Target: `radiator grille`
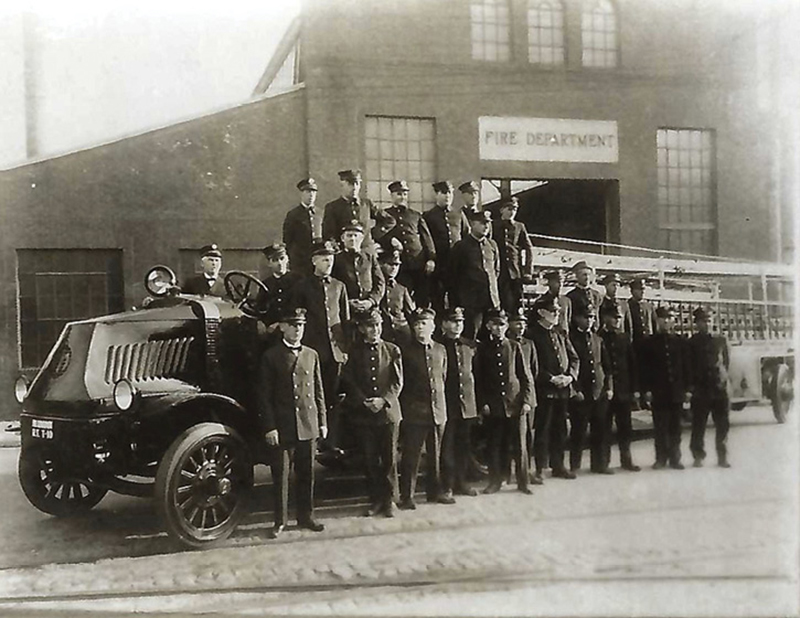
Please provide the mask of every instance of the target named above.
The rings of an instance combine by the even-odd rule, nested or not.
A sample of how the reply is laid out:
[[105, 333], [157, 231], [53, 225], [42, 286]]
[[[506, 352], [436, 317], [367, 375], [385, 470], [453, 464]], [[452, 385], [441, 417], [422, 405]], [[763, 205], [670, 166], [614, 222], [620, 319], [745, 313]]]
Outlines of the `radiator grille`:
[[162, 340], [109, 346], [107, 354], [104, 382], [112, 384], [123, 378], [127, 379], [132, 382], [179, 377], [185, 371], [188, 361], [190, 346], [195, 337], [184, 337]]

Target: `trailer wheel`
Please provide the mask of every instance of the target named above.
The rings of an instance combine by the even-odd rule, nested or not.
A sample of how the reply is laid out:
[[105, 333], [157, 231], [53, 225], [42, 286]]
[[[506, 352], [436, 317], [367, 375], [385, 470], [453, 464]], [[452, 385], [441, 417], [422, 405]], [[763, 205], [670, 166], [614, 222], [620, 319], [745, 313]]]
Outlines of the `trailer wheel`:
[[183, 544], [192, 548], [206, 547], [228, 537], [242, 519], [253, 483], [253, 467], [247, 445], [232, 428], [216, 423], [202, 423], [188, 429], [173, 442], [160, 464], [156, 475], [155, 492], [158, 508], [171, 535]]
[[793, 380], [792, 373], [788, 365], [782, 363], [777, 365], [774, 371], [774, 378], [770, 395], [773, 411], [775, 418], [778, 423], [785, 423], [793, 398]]
[[100, 502], [107, 492], [107, 488], [99, 487], [87, 479], [74, 478], [65, 471], [56, 458], [45, 448], [35, 447], [21, 449], [18, 465], [18, 477], [23, 492], [32, 505], [42, 512], [58, 517], [68, 517], [82, 514], [87, 512]]

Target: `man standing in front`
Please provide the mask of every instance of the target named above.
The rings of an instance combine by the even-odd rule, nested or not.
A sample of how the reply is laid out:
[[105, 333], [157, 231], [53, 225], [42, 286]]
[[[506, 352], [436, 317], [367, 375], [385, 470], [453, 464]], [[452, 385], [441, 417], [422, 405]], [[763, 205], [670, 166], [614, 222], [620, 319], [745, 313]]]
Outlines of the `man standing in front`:
[[297, 480], [297, 519], [299, 527], [319, 532], [325, 527], [313, 518], [314, 486], [314, 457], [316, 450], [316, 438], [327, 436], [326, 409], [319, 360], [315, 351], [301, 344], [306, 322], [305, 309], [294, 309], [284, 315], [280, 322], [282, 341], [267, 350], [261, 359], [256, 387], [257, 407], [267, 446], [271, 447], [274, 500], [274, 525], [271, 532], [272, 538], [277, 538], [283, 530], [288, 520], [288, 489], [290, 468], [294, 467]]
[[574, 327], [570, 330], [569, 338], [579, 358], [579, 371], [574, 394], [569, 406], [571, 426], [570, 437], [570, 470], [575, 473], [581, 468], [583, 447], [588, 426], [590, 430], [590, 468], [592, 472], [603, 474], [613, 474], [606, 458], [610, 437], [607, 433], [608, 429], [606, 417], [608, 402], [613, 395], [613, 378], [609, 361], [603, 341], [594, 328], [595, 308], [590, 305], [581, 305], [573, 315]]
[[477, 410], [475, 388], [475, 366], [476, 346], [474, 342], [461, 336], [464, 328], [464, 310], [457, 307], [446, 311], [441, 322], [442, 336], [440, 340], [447, 353], [447, 372], [445, 382], [447, 421], [443, 435], [441, 466], [443, 493], [448, 496], [457, 495], [475, 496], [477, 492], [467, 484], [467, 473], [472, 449], [470, 435], [473, 423], [477, 416]]
[[326, 445], [332, 448], [338, 447], [338, 426], [337, 411], [339, 379], [342, 364], [345, 363], [347, 346], [344, 325], [350, 318], [350, 314], [347, 291], [344, 284], [331, 276], [335, 251], [329, 242], [320, 242], [313, 248], [311, 257], [313, 273], [299, 281], [294, 288], [292, 296], [292, 306], [305, 308], [307, 312], [307, 322], [304, 343], [316, 351], [319, 356], [322, 374], [322, 382], [328, 407], [328, 423], [331, 429]]
[[360, 199], [360, 192], [362, 179], [360, 170], [343, 170], [338, 173], [340, 181], [341, 196], [325, 205], [322, 223], [322, 237], [326, 240], [338, 240], [344, 227], [354, 220], [359, 221], [364, 229], [365, 236], [362, 247], [370, 252], [375, 244], [372, 235], [372, 223], [376, 216], [377, 210], [369, 199]]
[[567, 413], [572, 384], [578, 378], [579, 364], [578, 357], [569, 339], [556, 328], [559, 321], [559, 307], [552, 298], [540, 298], [534, 303], [533, 310], [537, 320], [530, 327], [530, 336], [536, 348], [539, 370], [535, 383], [537, 391], [537, 404], [534, 421], [534, 457], [536, 469], [533, 484], [543, 484], [543, 470], [550, 465], [553, 476], [558, 478], [575, 479], [575, 474], [565, 468], [564, 455], [567, 438]]
[[403, 419], [401, 426], [400, 501], [398, 505], [401, 510], [415, 510], [414, 494], [423, 444], [426, 450], [426, 493], [428, 502], [452, 504], [456, 501], [442, 491], [440, 474], [441, 444], [447, 418], [445, 388], [447, 369], [447, 355], [445, 347], [433, 340], [435, 311], [429, 309], [418, 309], [411, 317], [412, 337], [402, 347], [404, 386], [400, 397]]
[[296, 186], [300, 194], [300, 203], [287, 212], [283, 225], [283, 241], [286, 247], [292, 271], [303, 276], [310, 275], [312, 270], [310, 257], [314, 241], [322, 238], [322, 219], [315, 206], [318, 188], [314, 178], [307, 178], [298, 182]]
[[343, 403], [344, 411], [354, 429], [363, 454], [370, 502], [365, 514], [369, 516], [381, 514], [387, 517], [394, 517], [394, 502], [397, 492], [397, 447], [401, 412], [399, 396], [403, 386], [403, 377], [401, 352], [397, 346], [381, 339], [382, 319], [378, 311], [374, 309], [357, 315], [358, 333], [342, 373], [341, 383], [345, 398]]
[[499, 290], [501, 306], [510, 315], [516, 314], [521, 304], [524, 281], [531, 280], [533, 272], [533, 247], [524, 224], [515, 220], [520, 204], [515, 196], [503, 204], [500, 212], [501, 216], [500, 221], [494, 223], [492, 227], [492, 237], [498, 246], [500, 258]]
[[711, 413], [715, 429], [715, 441], [718, 466], [725, 468], [730, 467], [727, 454], [727, 437], [729, 429], [729, 408], [728, 385], [729, 351], [727, 342], [724, 336], [711, 334], [710, 330], [713, 322], [713, 314], [700, 307], [693, 312], [697, 332], [689, 340], [691, 364], [691, 385], [692, 435], [690, 445], [694, 460], [694, 467], [701, 467], [706, 456], [705, 445], [705, 433], [709, 412]]
[[646, 338], [652, 335], [656, 332], [656, 323], [655, 310], [652, 304], [648, 301], [644, 299], [645, 287], [645, 281], [639, 277], [631, 281], [630, 286], [631, 296], [628, 300], [628, 305], [630, 320], [626, 325], [629, 329], [630, 336], [635, 348]]
[[681, 406], [690, 400], [690, 379], [686, 342], [678, 335], [674, 333], [674, 312], [670, 307], [660, 306], [655, 311], [658, 330], [656, 334], [645, 339], [641, 345], [641, 380], [646, 399], [651, 401], [655, 438], [655, 450], [656, 460], [652, 469], [662, 469], [669, 463], [671, 468], [680, 470], [684, 469], [681, 459]]
[[[448, 279], [450, 273], [449, 264], [451, 251], [455, 244], [465, 237], [469, 230], [469, 226], [466, 215], [461, 208], [455, 207], [453, 203], [454, 191], [453, 185], [448, 181], [440, 181], [432, 185], [435, 192], [435, 205], [423, 214], [431, 234], [435, 248], [435, 269], [430, 279], [430, 303], [438, 313], [445, 307], [445, 293], [452, 292]], [[451, 298], [448, 306], [456, 306], [460, 304]], [[418, 305], [422, 304], [417, 300]]]
[[450, 258], [450, 264], [451, 304], [465, 308], [465, 336], [472, 339], [478, 338], [484, 319], [484, 314], [488, 309], [500, 307], [498, 280], [500, 265], [499, 251], [495, 242], [487, 237], [491, 216], [488, 211], [469, 214], [470, 233], [454, 246]]
[[224, 298], [226, 295], [224, 284], [220, 272], [222, 264], [222, 254], [216, 244], [211, 244], [203, 247], [200, 251], [200, 256], [203, 270], [202, 274], [193, 277], [187, 280], [185, 284], [181, 286], [181, 291], [186, 294], [191, 294], [213, 296]]
[[528, 462], [527, 441], [528, 415], [533, 411], [533, 398], [530, 371], [527, 367], [519, 344], [507, 338], [508, 320], [503, 309], [492, 309], [486, 312], [486, 321], [489, 334], [478, 346], [476, 377], [478, 404], [488, 427], [490, 444], [489, 451], [489, 482], [483, 493], [489, 494], [499, 492], [507, 472], [507, 451], [512, 451], [516, 469], [517, 490], [526, 494], [532, 493], [528, 485]]

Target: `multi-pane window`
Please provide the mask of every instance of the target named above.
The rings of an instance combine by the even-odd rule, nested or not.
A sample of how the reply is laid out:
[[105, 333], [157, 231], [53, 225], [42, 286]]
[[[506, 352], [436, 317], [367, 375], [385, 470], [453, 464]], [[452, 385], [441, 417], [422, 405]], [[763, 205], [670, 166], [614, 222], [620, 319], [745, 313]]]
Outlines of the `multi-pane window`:
[[435, 126], [434, 119], [368, 116], [365, 123], [366, 183], [367, 195], [375, 203], [390, 204], [390, 195], [386, 186], [395, 180], [406, 180], [409, 186], [409, 206], [423, 211], [433, 201], [433, 190], [431, 185], [436, 179], [436, 157]]
[[471, 28], [472, 58], [476, 60], [497, 61], [508, 61], [510, 57], [510, 14], [508, 0], [471, 0]]
[[608, 0], [585, 0], [582, 12], [582, 65], [589, 67], [617, 67], [619, 62], [619, 39], [617, 14], [614, 5]]
[[17, 251], [17, 267], [20, 338], [20, 362], [22, 368], [40, 367], [67, 322], [123, 311], [124, 307], [124, 296], [122, 266], [122, 252], [118, 250], [59, 249], [55, 250], [21, 249]]
[[713, 255], [716, 251], [716, 217], [714, 136], [711, 130], [669, 129], [657, 130], [658, 215], [659, 219], [659, 245], [666, 249]]
[[529, 61], [536, 64], [555, 65], [564, 65], [564, 11], [560, 0], [529, 0], [528, 7], [528, 49]]

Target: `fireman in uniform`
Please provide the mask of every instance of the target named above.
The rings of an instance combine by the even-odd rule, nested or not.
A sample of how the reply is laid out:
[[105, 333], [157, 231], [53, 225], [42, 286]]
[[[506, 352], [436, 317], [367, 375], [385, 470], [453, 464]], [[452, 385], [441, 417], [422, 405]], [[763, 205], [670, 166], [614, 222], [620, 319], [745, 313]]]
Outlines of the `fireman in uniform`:
[[462, 337], [464, 326], [464, 310], [457, 307], [446, 311], [442, 318], [441, 325], [442, 336], [439, 340], [446, 350], [447, 358], [447, 370], [445, 382], [445, 394], [447, 410], [447, 421], [443, 435], [441, 462], [442, 486], [444, 494], [449, 496], [453, 494], [475, 496], [478, 492], [467, 485], [467, 470], [471, 454], [471, 443], [470, 436], [472, 425], [477, 415], [475, 387], [475, 366], [476, 346], [473, 341]]
[[181, 287], [181, 291], [186, 294], [190, 294], [214, 296], [222, 298], [227, 296], [222, 278], [220, 274], [222, 263], [222, 254], [216, 244], [211, 244], [202, 247], [199, 253], [203, 270], [202, 274], [192, 277]]
[[481, 212], [483, 209], [480, 203], [480, 186], [474, 181], [468, 181], [461, 184], [458, 189], [461, 194], [464, 207], [465, 214], [471, 211], [474, 212]]
[[306, 313], [303, 308], [289, 310], [281, 319], [280, 326], [282, 341], [268, 349], [262, 356], [256, 386], [257, 407], [266, 442], [272, 449], [272, 470], [274, 494], [274, 525], [270, 535], [275, 538], [283, 531], [288, 519], [288, 489], [290, 468], [294, 467], [297, 483], [297, 519], [299, 527], [318, 532], [325, 528], [313, 516], [314, 480], [314, 461], [316, 438], [327, 436], [326, 410], [319, 359], [315, 350], [301, 344], [306, 323]]
[[640, 278], [635, 278], [630, 283], [631, 296], [628, 300], [628, 305], [630, 320], [629, 324], [631, 340], [636, 347], [647, 337], [653, 335], [656, 331], [656, 323], [655, 310], [652, 304], [648, 301], [644, 299], [644, 295], [646, 286], [644, 280]]
[[[605, 289], [605, 293], [599, 308], [599, 313], [602, 313], [606, 307], [615, 306], [622, 316], [622, 331], [626, 333], [631, 333], [630, 311], [628, 303], [624, 300], [617, 297], [617, 292], [621, 283], [621, 279], [617, 273], [609, 273], [602, 278], [601, 282]], [[600, 325], [602, 327], [602, 318]]]
[[696, 467], [702, 466], [706, 455], [704, 442], [707, 419], [710, 411], [715, 428], [715, 441], [718, 465], [724, 468], [730, 467], [727, 454], [727, 437], [729, 429], [729, 408], [728, 385], [729, 351], [726, 339], [720, 335], [712, 335], [710, 331], [713, 321], [713, 314], [700, 307], [693, 312], [697, 332], [689, 340], [691, 364], [691, 387], [692, 433], [690, 446]]
[[322, 219], [315, 205], [318, 192], [316, 181], [312, 178], [306, 178], [298, 182], [296, 186], [300, 194], [299, 204], [288, 211], [283, 223], [283, 238], [289, 258], [290, 266], [293, 272], [302, 275], [310, 275], [312, 270], [310, 258], [314, 241], [322, 238]]
[[364, 249], [371, 251], [374, 244], [372, 233], [372, 223], [376, 217], [377, 210], [369, 199], [361, 199], [359, 194], [361, 189], [362, 179], [360, 170], [343, 170], [338, 173], [340, 181], [341, 196], [325, 205], [322, 223], [322, 237], [326, 240], [339, 240], [343, 227], [355, 220], [359, 221], [365, 232]]
[[395, 345], [381, 339], [382, 318], [379, 312], [375, 309], [357, 314], [358, 336], [352, 347], [342, 373], [341, 383], [345, 398], [343, 404], [344, 413], [353, 427], [363, 453], [370, 502], [365, 514], [369, 516], [380, 514], [389, 517], [394, 517], [394, 502], [397, 492], [397, 448], [401, 411], [399, 398], [403, 385], [403, 369], [400, 349]]
[[[280, 319], [290, 307], [291, 297], [294, 287], [302, 277], [289, 269], [290, 263], [286, 246], [282, 243], [273, 243], [262, 250], [267, 266], [267, 275], [262, 281], [268, 292], [265, 296], [262, 291], [258, 303], [265, 311], [263, 321], [271, 335], [275, 335]], [[272, 341], [277, 339], [271, 336]]]
[[383, 337], [388, 341], [396, 343], [411, 336], [407, 317], [417, 308], [409, 290], [396, 279], [402, 266], [401, 250], [398, 246], [401, 242], [394, 238], [389, 244], [388, 248], [379, 251], [378, 260], [385, 279], [385, 293], [379, 304], [380, 311], [383, 318]]
[[572, 271], [576, 279], [576, 286], [566, 294], [571, 300], [573, 315], [573, 326], [575, 314], [581, 307], [590, 305], [597, 311], [602, 301], [602, 297], [600, 293], [591, 286], [591, 282], [593, 270], [585, 261], [582, 260], [573, 265]]
[[533, 247], [524, 223], [514, 220], [520, 206], [517, 197], [513, 197], [502, 205], [500, 213], [500, 220], [493, 223], [492, 228], [492, 236], [498, 246], [500, 258], [500, 272], [498, 281], [501, 307], [511, 315], [516, 314], [521, 304], [523, 286], [523, 282], [531, 279], [533, 272]]
[[342, 249], [335, 256], [331, 275], [343, 283], [347, 291], [351, 314], [368, 311], [378, 306], [385, 293], [385, 284], [383, 273], [378, 264], [377, 257], [372, 253], [362, 249], [364, 237], [364, 229], [359, 221], [354, 220], [344, 226], [341, 233]]
[[543, 301], [553, 300], [559, 307], [559, 321], [555, 328], [564, 335], [568, 334], [572, 319], [572, 302], [570, 298], [562, 293], [563, 283], [564, 279], [563, 274], [557, 269], [545, 271], [544, 276], [547, 287], [547, 291], [543, 293], [540, 297]]
[[641, 365], [641, 381], [646, 398], [651, 401], [655, 440], [655, 450], [656, 460], [652, 468], [657, 469], [663, 468], [668, 464], [674, 469], [683, 470], [684, 466], [681, 462], [681, 407], [690, 400], [689, 366], [686, 341], [674, 332], [674, 312], [670, 307], [660, 306], [655, 311], [658, 329], [657, 333], [645, 339], [641, 345], [640, 361]]

